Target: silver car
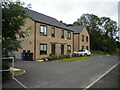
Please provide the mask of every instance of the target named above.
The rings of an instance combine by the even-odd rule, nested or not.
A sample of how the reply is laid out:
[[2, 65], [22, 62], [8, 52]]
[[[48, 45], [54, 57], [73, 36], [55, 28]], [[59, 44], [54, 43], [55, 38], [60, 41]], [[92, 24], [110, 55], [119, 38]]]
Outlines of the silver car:
[[82, 56], [90, 56], [91, 54], [92, 53], [88, 50], [84, 49], [76, 51], [75, 50], [74, 54], [78, 54]]

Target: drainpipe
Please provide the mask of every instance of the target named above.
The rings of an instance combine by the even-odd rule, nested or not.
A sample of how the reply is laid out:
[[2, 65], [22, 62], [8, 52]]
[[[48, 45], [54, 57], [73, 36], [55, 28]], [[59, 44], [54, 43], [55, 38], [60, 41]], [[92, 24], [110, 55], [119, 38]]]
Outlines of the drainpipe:
[[34, 60], [36, 60], [36, 22], [34, 22]]

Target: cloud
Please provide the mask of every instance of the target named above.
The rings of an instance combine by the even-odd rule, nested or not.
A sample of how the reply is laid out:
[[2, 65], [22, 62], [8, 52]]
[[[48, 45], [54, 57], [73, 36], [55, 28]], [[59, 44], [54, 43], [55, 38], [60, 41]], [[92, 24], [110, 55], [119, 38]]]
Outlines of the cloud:
[[100, 17], [104, 16], [109, 17], [114, 20], [117, 21], [118, 12], [117, 7], [118, 9], [118, 0], [99, 0], [99, 3], [98, 0], [83, 0], [85, 1], [81, 0], [24, 0], [24, 2], [31, 3], [32, 5], [32, 9], [39, 12], [55, 18], [59, 20], [61, 20], [66, 23], [72, 23], [78, 19], [83, 13], [87, 13], [94, 14]]

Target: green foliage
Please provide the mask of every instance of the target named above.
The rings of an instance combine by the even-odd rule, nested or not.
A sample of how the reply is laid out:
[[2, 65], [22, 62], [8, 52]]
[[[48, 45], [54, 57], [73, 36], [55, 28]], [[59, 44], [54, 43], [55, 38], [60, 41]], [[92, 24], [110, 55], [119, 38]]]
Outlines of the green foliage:
[[76, 54], [74, 53], [73, 52], [72, 57], [76, 57]]
[[42, 60], [45, 61], [46, 61], [47, 57], [43, 57]]
[[70, 54], [66, 54], [66, 58], [70, 58]]
[[93, 54], [97, 54], [106, 55], [111, 55], [109, 53], [100, 51], [98, 50], [91, 50], [92, 55]]
[[76, 56], [77, 57], [81, 56], [77, 53]]
[[[10, 79], [11, 75], [9, 71], [2, 71], [2, 81], [4, 82], [6, 80]], [[6, 70], [11, 68], [8, 66], [10, 66], [10, 62], [7, 60], [2, 60], [2, 70]]]
[[118, 37], [117, 34], [118, 30], [119, 30], [117, 26], [117, 22], [116, 22], [112, 20], [108, 17], [99, 17], [95, 15], [91, 14], [83, 14], [77, 21], [73, 23], [74, 26], [81, 25], [87, 26], [86, 27], [90, 35], [90, 43], [91, 41], [90, 45], [92, 50], [98, 50], [104, 52], [111, 53], [116, 51], [116, 49], [118, 46], [116, 42], [117, 39], [118, 41]]
[[[24, 10], [22, 5], [23, 5], [22, 3], [18, 1], [19, 2], [14, 2], [10, 0], [5, 0], [7, 1], [2, 2], [2, 17], [3, 15], [2, 20], [2, 53], [3, 51], [2, 56], [5, 57], [9, 55], [7, 55], [9, 51], [10, 52], [17, 51], [20, 47], [21, 49], [21, 41], [17, 39], [20, 38], [26, 38], [24, 37], [28, 35], [28, 31], [26, 31], [30, 29], [30, 27], [27, 27], [29, 28], [25, 31], [26, 30], [22, 31], [21, 29], [22, 25], [23, 27], [25, 23], [25, 18], [26, 20], [28, 16], [26, 14]], [[10, 78], [10, 76], [11, 76], [9, 71], [7, 72], [2, 72], [2, 75], [3, 81]], [[10, 62], [5, 62], [7, 61], [2, 60], [2, 69], [9, 69], [9, 66]]]
[[62, 62], [73, 61], [82, 60], [90, 58], [93, 58], [91, 57], [75, 57], [73, 58], [69, 58], [58, 60], [52, 61], [55, 62]]
[[58, 59], [62, 59], [66, 58], [66, 55], [63, 54], [58, 56], [60, 58]]
[[58, 59], [57, 55], [50, 55], [52, 56], [48, 56], [47, 58], [49, 61]]
[[[21, 47], [21, 41], [18, 40], [18, 38], [26, 38], [24, 37], [28, 35], [28, 31], [22, 31], [21, 29], [22, 25], [23, 27], [25, 23], [25, 19], [28, 17], [25, 12], [22, 6], [22, 3], [18, 2], [14, 2], [7, 0], [9, 1], [2, 2], [2, 16], [5, 16], [3, 17], [2, 18], [2, 42], [3, 54], [9, 53], [7, 52], [10, 51], [17, 51], [19, 47], [20, 49]], [[29, 26], [28, 28], [30, 28]]]

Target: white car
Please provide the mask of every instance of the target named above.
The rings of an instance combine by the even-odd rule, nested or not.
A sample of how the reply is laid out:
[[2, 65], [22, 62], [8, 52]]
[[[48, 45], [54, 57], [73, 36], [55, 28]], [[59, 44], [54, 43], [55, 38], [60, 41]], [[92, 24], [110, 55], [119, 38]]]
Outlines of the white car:
[[91, 54], [92, 53], [88, 50], [84, 49], [76, 51], [75, 50], [74, 54], [78, 54], [84, 56], [90, 56]]

